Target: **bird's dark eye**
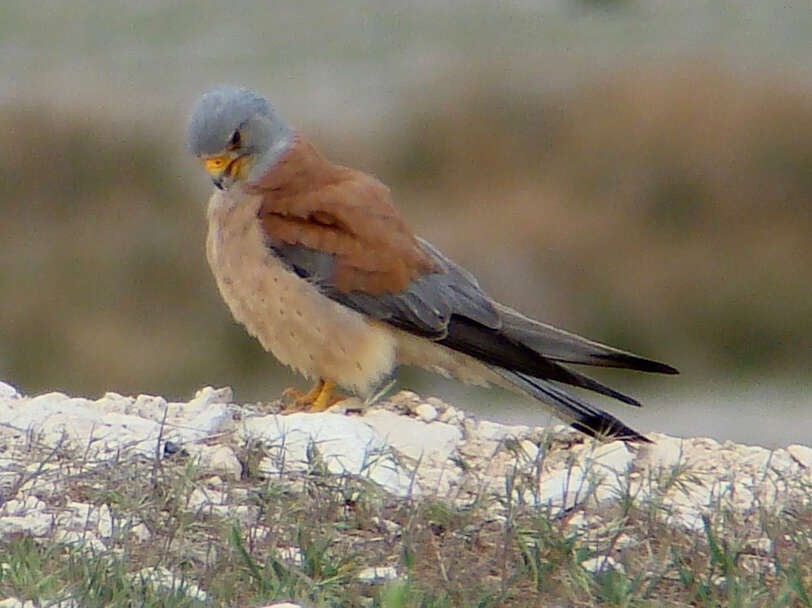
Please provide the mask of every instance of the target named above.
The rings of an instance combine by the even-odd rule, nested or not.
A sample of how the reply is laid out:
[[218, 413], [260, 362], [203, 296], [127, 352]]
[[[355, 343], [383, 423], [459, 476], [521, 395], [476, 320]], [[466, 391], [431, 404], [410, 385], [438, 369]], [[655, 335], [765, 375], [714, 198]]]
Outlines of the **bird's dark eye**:
[[241, 138], [240, 132], [239, 130], [235, 130], [231, 137], [230, 142], [231, 145], [236, 147], [240, 144]]

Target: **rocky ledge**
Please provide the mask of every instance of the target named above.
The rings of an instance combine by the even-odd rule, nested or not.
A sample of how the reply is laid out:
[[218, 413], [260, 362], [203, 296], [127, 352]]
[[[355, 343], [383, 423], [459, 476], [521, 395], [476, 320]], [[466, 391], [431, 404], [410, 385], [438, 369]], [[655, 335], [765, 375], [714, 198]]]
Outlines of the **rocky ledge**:
[[[581, 529], [595, 525], [603, 512], [623, 496], [655, 500], [674, 526], [701, 531], [706, 514], [721, 507], [744, 515], [757, 506], [778, 513], [808, 507], [812, 468], [812, 448], [797, 444], [774, 450], [701, 438], [678, 438], [656, 433], [649, 434], [652, 444], [598, 443], [561, 425], [550, 428], [504, 425], [476, 418], [435, 398], [424, 399], [406, 390], [365, 409], [355, 400], [346, 400], [325, 413], [278, 414], [278, 405], [234, 404], [231, 389], [204, 387], [189, 402], [175, 403], [158, 396], [127, 397], [109, 392], [97, 401], [53, 392], [32, 397], [22, 396], [11, 385], [0, 383], [0, 537], [16, 534], [53, 537], [54, 527], [64, 542], [80, 542], [97, 549], [106, 548], [113, 529], [109, 509], [67, 498], [66, 486], [70, 481], [63, 458], [27, 461], [32, 442], [88, 462], [105, 464], [133, 458], [160, 460], [182, 457], [195, 465], [206, 483], [189, 497], [190, 506], [207, 507], [248, 522], [254, 515], [250, 506], [236, 504], [228, 490], [233, 482], [251, 476], [295, 475], [318, 466], [327, 474], [360, 476], [369, 480], [396, 498], [435, 498], [461, 504], [485, 496], [494, 496], [497, 510], [506, 498], [544, 507], [552, 517], [570, 517], [568, 524]], [[135, 526], [131, 533], [148, 538], [149, 530]], [[753, 547], [770, 541], [753, 537]]]
[[[84, 459], [169, 456], [179, 452], [194, 458], [203, 472], [226, 479], [240, 479], [247, 464], [236, 455], [248, 441], [262, 446], [262, 457], [252, 465], [265, 475], [308, 470], [316, 455], [330, 473], [365, 476], [396, 496], [435, 496], [461, 502], [483, 491], [504, 495], [507, 474], [533, 474], [537, 484], [522, 484], [523, 500], [565, 511], [585, 501], [597, 507], [622, 491], [644, 496], [660, 485], [654, 481], [679, 469], [691, 473], [659, 497], [679, 525], [700, 527], [703, 509], [720, 501], [739, 512], [751, 508], [755, 501], [780, 508], [783, 503], [809, 497], [801, 491], [812, 479], [812, 448], [798, 444], [775, 450], [701, 438], [678, 438], [656, 433], [649, 434], [653, 444], [597, 443], [562, 425], [551, 427], [508, 426], [474, 418], [436, 398], [425, 399], [405, 390], [362, 412], [357, 400], [343, 401], [324, 413], [269, 414], [267, 406], [234, 404], [231, 389], [204, 387], [188, 402], [176, 403], [157, 396], [127, 397], [110, 392], [96, 401], [54, 392], [32, 397], [21, 396], [12, 386], [0, 382], [0, 534], [23, 530], [34, 532], [51, 519], [52, 509], [43, 501], [30, 498], [60, 493], [47, 476], [48, 464], [37, 463], [38, 474], [20, 486], [21, 460], [17, 455], [34, 434], [45, 446], [77, 449]], [[84, 522], [86, 506], [72, 505], [70, 509]], [[7, 494], [9, 487], [17, 487], [14, 497]]]

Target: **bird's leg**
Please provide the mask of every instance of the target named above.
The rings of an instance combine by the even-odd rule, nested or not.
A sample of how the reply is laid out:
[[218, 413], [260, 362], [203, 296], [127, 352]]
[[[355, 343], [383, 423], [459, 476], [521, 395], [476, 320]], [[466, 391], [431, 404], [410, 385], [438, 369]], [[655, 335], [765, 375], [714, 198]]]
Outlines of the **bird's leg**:
[[334, 394], [335, 384], [329, 380], [321, 380], [322, 385], [321, 390], [314, 400], [313, 400], [309, 411], [313, 412], [324, 411], [342, 398]]
[[344, 396], [334, 394], [335, 383], [329, 380], [319, 379], [313, 387], [306, 393], [301, 393], [295, 389], [291, 388], [285, 390], [282, 398], [291, 400], [283, 407], [282, 412], [286, 413], [302, 411], [309, 412], [317, 412], [324, 411], [337, 402], [341, 400]]
[[293, 387], [289, 387], [282, 392], [282, 397], [286, 404], [283, 410], [290, 411], [297, 411], [301, 409], [304, 404], [310, 403], [318, 397], [322, 390], [324, 385], [324, 380], [319, 379], [310, 390], [304, 393]]

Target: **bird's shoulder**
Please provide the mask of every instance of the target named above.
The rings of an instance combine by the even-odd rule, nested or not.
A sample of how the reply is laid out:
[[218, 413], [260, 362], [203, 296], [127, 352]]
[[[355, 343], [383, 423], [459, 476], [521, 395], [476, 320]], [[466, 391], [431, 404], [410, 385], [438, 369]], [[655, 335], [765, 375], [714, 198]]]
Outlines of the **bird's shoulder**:
[[257, 215], [268, 243], [301, 247], [331, 255], [335, 261], [333, 281], [336, 288], [343, 292], [356, 291], [376, 294], [401, 291], [416, 277], [437, 270], [431, 256], [424, 250], [394, 206], [389, 189], [375, 178], [363, 172], [332, 163], [325, 158], [302, 135], [297, 135], [292, 144], [263, 175], [245, 187], [248, 192], [261, 198]]

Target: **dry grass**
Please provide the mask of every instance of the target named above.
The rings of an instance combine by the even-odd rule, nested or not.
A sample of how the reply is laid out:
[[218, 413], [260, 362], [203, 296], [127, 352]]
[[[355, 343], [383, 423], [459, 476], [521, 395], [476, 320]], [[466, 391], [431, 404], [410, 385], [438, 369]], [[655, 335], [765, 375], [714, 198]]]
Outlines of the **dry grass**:
[[[38, 463], [48, 461], [52, 481], [68, 488], [61, 501], [77, 500], [110, 510], [114, 530], [104, 550], [56, 541], [57, 525], [47, 537], [36, 539], [20, 535], [0, 540], [0, 597], [15, 596], [44, 606], [72, 599], [78, 606], [249, 606], [287, 599], [309, 606], [405, 608], [409, 607], [614, 606], [795, 607], [812, 605], [812, 566], [809, 561], [812, 512], [807, 504], [780, 511], [769, 505], [756, 504], [744, 515], [719, 506], [709, 512], [702, 533], [678, 527], [652, 492], [646, 501], [624, 492], [587, 527], [569, 525], [584, 512], [582, 505], [560, 514], [520, 499], [532, 492], [545, 450], [536, 462], [517, 464], [505, 480], [506, 493], [501, 497], [483, 493], [461, 504], [441, 497], [430, 499], [395, 499], [361, 477], [328, 475], [314, 451], [309, 471], [263, 477], [250, 473], [257, 446], [244, 445], [240, 454], [246, 474], [240, 481], [224, 482], [203, 475], [184, 454], [101, 463], [63, 450], [41, 449], [33, 437], [24, 453], [16, 454], [22, 477], [6, 498], [16, 498]], [[362, 582], [357, 575], [367, 566], [393, 566], [399, 574], [396, 579]], [[652, 488], [664, 489], [691, 472], [675, 468], [651, 477]], [[199, 506], [189, 499], [200, 490], [210, 494], [213, 504]], [[156, 583], [158, 572], [168, 572], [174, 583]], [[751, 544], [751, 539], [765, 536], [771, 541], [765, 546]], [[148, 529], [149, 539], [135, 533], [138, 527]]]

